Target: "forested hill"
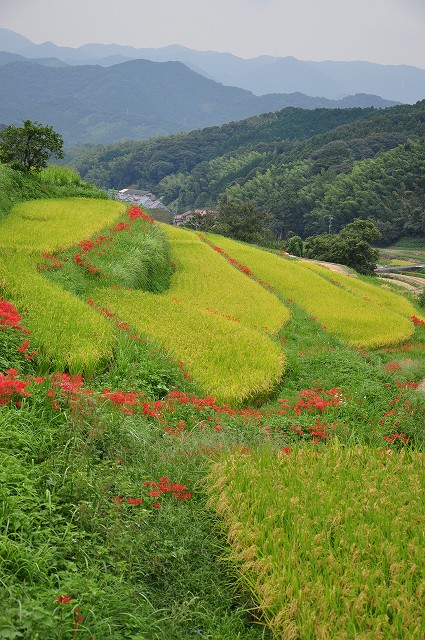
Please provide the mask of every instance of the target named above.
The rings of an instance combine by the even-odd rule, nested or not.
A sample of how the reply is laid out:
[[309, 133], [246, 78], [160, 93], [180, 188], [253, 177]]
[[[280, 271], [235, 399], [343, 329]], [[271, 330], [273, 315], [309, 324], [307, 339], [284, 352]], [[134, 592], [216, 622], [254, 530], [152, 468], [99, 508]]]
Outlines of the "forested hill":
[[[247, 119], [176, 135], [154, 138], [144, 141], [129, 141], [108, 145], [85, 145], [67, 149], [66, 159], [76, 167], [83, 177], [105, 188], [119, 188], [132, 185], [136, 187], [158, 190], [162, 179], [167, 176], [187, 176], [199, 164], [227, 154], [239, 154], [252, 149], [268, 154], [279, 155], [292, 149], [296, 141], [303, 140], [328, 132], [340, 126], [373, 118], [382, 113], [392, 113], [371, 108], [335, 109], [321, 109], [307, 110], [289, 107], [278, 111], [251, 117]], [[404, 118], [403, 107], [399, 107], [398, 117]], [[173, 200], [176, 196], [166, 193], [167, 198]]]
[[327, 230], [331, 216], [334, 231], [357, 218], [373, 218], [383, 234], [383, 241], [390, 241], [407, 234], [425, 235], [425, 164], [423, 139], [425, 135], [425, 101], [384, 110], [362, 109], [308, 111], [292, 108], [217, 127], [147, 141], [88, 148], [75, 148], [68, 158], [84, 177], [103, 187], [121, 188], [131, 186], [150, 189], [163, 197], [165, 202], [180, 211], [193, 207], [216, 207], [221, 200], [254, 202], [260, 211], [271, 213], [275, 237], [284, 238], [289, 231], [304, 237]]
[[180, 62], [154, 62], [147, 60], [133, 60], [105, 68], [95, 65], [71, 66], [60, 68], [22, 61], [0, 64], [0, 122], [16, 123], [20, 120], [29, 119], [51, 124], [56, 130], [60, 131], [66, 145], [86, 143], [109, 143], [131, 139], [141, 139], [220, 124], [279, 109], [291, 105], [306, 108], [327, 107], [387, 107], [397, 104], [374, 96], [358, 95], [335, 101], [301, 95], [273, 94], [258, 96], [244, 89], [222, 85], [195, 72]]

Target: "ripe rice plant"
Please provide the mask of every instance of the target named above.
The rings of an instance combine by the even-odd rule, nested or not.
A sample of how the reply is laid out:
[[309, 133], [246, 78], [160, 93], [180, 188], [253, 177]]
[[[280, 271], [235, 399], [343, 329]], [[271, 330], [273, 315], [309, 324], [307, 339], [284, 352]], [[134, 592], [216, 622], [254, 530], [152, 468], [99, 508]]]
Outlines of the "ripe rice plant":
[[255, 275], [272, 285], [279, 293], [301, 305], [305, 309], [326, 328], [353, 346], [373, 348], [397, 343], [410, 337], [414, 330], [413, 323], [407, 318], [385, 308], [373, 299], [367, 300], [356, 295], [347, 288], [334, 284], [312, 270], [304, 267], [300, 261], [280, 257], [266, 251], [225, 238], [208, 234], [209, 240], [217, 245], [241, 263], [248, 266]]
[[65, 198], [63, 199], [39, 200], [23, 202], [15, 205], [9, 215], [2, 220], [0, 226], [0, 247], [10, 247], [12, 243], [15, 248], [31, 252], [44, 252], [55, 251], [67, 248], [90, 236], [115, 221], [124, 210], [124, 204], [115, 201], [78, 198]]
[[269, 393], [281, 377], [284, 365], [284, 357], [280, 348], [267, 335], [224, 317], [214, 315], [193, 305], [187, 304], [169, 296], [162, 296], [134, 290], [116, 290], [99, 288], [92, 291], [92, 297], [95, 304], [107, 308], [133, 327], [137, 331], [157, 339], [179, 361], [185, 363], [187, 370], [208, 393], [214, 394], [221, 403], [239, 403]]
[[172, 282], [170, 294], [192, 304], [214, 312], [230, 316], [249, 326], [257, 328], [265, 328], [274, 334], [289, 320], [289, 310], [275, 296], [252, 280], [246, 279], [242, 273], [234, 269], [218, 255], [209, 248], [194, 232], [163, 225], [164, 230], [171, 244], [172, 256], [176, 269]]
[[45, 369], [60, 369], [90, 375], [101, 361], [111, 357], [113, 340], [113, 330], [107, 321], [92, 310], [85, 303], [46, 279], [36, 271], [34, 264], [34, 258], [21, 252], [4, 252], [0, 257], [0, 287], [25, 316], [27, 326], [40, 351], [39, 358]]
[[398, 452], [361, 446], [345, 448], [335, 443], [325, 449], [284, 450], [278, 454], [270, 449], [230, 454], [214, 465], [206, 484], [211, 494], [210, 502], [224, 521], [233, 559], [277, 638], [281, 640], [307, 639], [404, 638], [423, 638], [425, 634], [423, 599], [425, 588], [424, 570], [425, 518], [423, 507], [423, 494], [425, 487], [425, 468], [423, 454], [406, 450]]

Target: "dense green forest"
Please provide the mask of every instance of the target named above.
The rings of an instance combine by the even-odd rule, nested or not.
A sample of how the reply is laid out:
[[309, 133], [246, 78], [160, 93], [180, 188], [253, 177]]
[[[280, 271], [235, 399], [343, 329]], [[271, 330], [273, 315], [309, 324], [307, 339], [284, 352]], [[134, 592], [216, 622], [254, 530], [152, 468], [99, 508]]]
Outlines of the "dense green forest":
[[194, 207], [218, 207], [220, 202], [252, 202], [262, 212], [271, 216], [275, 239], [281, 239], [292, 233], [303, 237], [331, 230], [338, 231], [357, 218], [374, 220], [382, 235], [382, 242], [390, 242], [404, 235], [425, 235], [425, 190], [424, 177], [425, 151], [425, 100], [414, 105], [405, 105], [383, 110], [370, 109], [304, 110], [292, 108], [230, 124], [139, 143], [134, 142], [98, 147], [74, 148], [66, 160], [78, 168], [83, 177], [103, 187], [118, 188], [129, 186], [153, 189], [172, 209], [180, 211]]
[[381, 111], [372, 108], [338, 109], [324, 109], [306, 110], [289, 107], [279, 111], [251, 117], [247, 119], [218, 126], [195, 130], [189, 133], [183, 133], [141, 141], [129, 141], [108, 145], [84, 145], [67, 149], [67, 162], [76, 166], [83, 177], [102, 187], [111, 188], [133, 185], [138, 188], [159, 189], [161, 180], [165, 177], [178, 175], [187, 176], [198, 164], [223, 156], [223, 154], [248, 152], [253, 149], [273, 155], [288, 151], [295, 141], [311, 137], [333, 129], [338, 126], [373, 117]]

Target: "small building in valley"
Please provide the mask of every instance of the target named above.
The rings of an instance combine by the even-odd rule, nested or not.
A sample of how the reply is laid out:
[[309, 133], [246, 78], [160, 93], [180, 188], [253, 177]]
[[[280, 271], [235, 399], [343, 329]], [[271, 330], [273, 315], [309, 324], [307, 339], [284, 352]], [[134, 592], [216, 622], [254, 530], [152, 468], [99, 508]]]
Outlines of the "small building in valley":
[[199, 216], [204, 217], [202, 216], [210, 215], [217, 216], [219, 212], [213, 209], [192, 209], [183, 213], [175, 214], [174, 219], [174, 224], [177, 226], [181, 226], [188, 222], [191, 218], [195, 216]]
[[125, 188], [116, 192], [115, 197], [118, 200], [124, 201], [150, 209], [160, 209], [164, 211], [170, 211], [162, 201], [160, 198], [148, 191]]

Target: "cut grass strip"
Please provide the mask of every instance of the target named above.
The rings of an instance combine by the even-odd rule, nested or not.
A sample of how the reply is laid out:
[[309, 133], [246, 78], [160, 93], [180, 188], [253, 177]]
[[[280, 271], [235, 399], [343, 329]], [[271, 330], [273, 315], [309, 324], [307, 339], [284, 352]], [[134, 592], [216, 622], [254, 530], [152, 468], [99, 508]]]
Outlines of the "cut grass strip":
[[92, 298], [96, 305], [105, 306], [122, 319], [133, 326], [136, 331], [153, 337], [161, 342], [165, 349], [172, 353], [176, 360], [185, 363], [187, 371], [196, 379], [206, 392], [215, 395], [219, 402], [233, 404], [251, 400], [269, 393], [277, 383], [282, 375], [284, 364], [284, 357], [279, 346], [266, 335], [255, 330], [220, 316], [216, 316], [193, 305], [175, 301], [171, 298], [134, 290], [108, 290], [99, 288], [92, 292]]
[[0, 222], [0, 247], [13, 247], [30, 252], [47, 252], [65, 249], [89, 237], [106, 226], [113, 223], [125, 210], [124, 204], [110, 200], [102, 200], [78, 198], [65, 198], [63, 199], [37, 200], [24, 202], [15, 205], [7, 217]]
[[[280, 257], [261, 249], [212, 234], [207, 234], [207, 238], [241, 263], [245, 265], [258, 277], [272, 285], [279, 293], [301, 305], [305, 309], [324, 326], [350, 344], [359, 347], [374, 348], [398, 343], [410, 337], [414, 330], [413, 324], [409, 319], [380, 306], [373, 298], [366, 300], [338, 285], [334, 284], [312, 270], [305, 267], [298, 261]], [[370, 293], [375, 290], [372, 286]]]
[[19, 252], [4, 254], [0, 256], [0, 286], [10, 300], [14, 302], [25, 318], [26, 325], [40, 352], [39, 359], [46, 369], [67, 370], [72, 373], [90, 375], [101, 361], [111, 358], [113, 341], [113, 329], [109, 323], [79, 299], [73, 296], [39, 274], [34, 265], [34, 258]]
[[425, 591], [424, 569], [425, 519], [423, 500], [425, 485], [425, 468], [423, 454], [404, 450], [399, 453], [365, 447], [344, 448], [336, 443], [331, 447], [315, 451], [308, 448], [281, 454], [268, 450], [232, 454], [214, 466], [207, 483], [211, 494], [210, 502], [224, 520], [233, 556], [276, 637], [282, 640], [305, 638], [348, 640], [360, 638], [423, 638], [425, 633], [423, 599]]
[[289, 309], [272, 294], [233, 268], [217, 254], [193, 232], [164, 225], [162, 227], [169, 240], [176, 269], [169, 294], [190, 303], [208, 310], [232, 317], [251, 327], [260, 329], [265, 328], [274, 334], [289, 320]]

